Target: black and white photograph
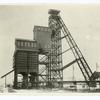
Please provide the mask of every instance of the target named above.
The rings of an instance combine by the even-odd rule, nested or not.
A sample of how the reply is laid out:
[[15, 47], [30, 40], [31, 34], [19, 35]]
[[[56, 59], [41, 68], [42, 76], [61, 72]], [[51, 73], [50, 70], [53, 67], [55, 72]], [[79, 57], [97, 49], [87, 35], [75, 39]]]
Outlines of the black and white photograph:
[[25, 4], [24, 5], [18, 4], [12, 4], [0, 5], [0, 95], [7, 94], [33, 94], [31, 95], [38, 94], [52, 94], [58, 93], [66, 95], [69, 93], [75, 95], [75, 93], [85, 93], [83, 94], [92, 93], [100, 93], [100, 35], [100, 4], [67, 4], [62, 3], [56, 4], [57, 3], [52, 4], [46, 3], [37, 3], [35, 4], [29, 4], [31, 5]]

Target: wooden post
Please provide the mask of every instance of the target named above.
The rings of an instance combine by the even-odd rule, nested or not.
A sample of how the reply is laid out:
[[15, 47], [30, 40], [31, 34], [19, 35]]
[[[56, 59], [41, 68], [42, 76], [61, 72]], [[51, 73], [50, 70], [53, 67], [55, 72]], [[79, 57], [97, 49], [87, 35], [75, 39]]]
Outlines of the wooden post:
[[6, 87], [6, 75], [5, 77], [5, 89]]

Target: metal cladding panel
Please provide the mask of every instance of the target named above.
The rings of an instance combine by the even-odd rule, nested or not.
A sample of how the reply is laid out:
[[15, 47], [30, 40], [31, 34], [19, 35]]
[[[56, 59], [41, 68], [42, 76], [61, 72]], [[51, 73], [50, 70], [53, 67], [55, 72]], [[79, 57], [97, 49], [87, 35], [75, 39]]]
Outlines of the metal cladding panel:
[[16, 38], [15, 43], [16, 50], [20, 49], [21, 50], [37, 50], [37, 42], [35, 41], [22, 39], [17, 39]]
[[34, 38], [37, 42], [38, 48], [42, 48], [44, 50], [50, 50], [51, 46], [50, 48], [51, 42], [51, 33], [52, 33], [49, 27], [38, 26], [34, 26], [34, 31], [33, 29], [34, 34]]
[[21, 51], [17, 51], [14, 57], [15, 61], [14, 60], [15, 66], [15, 68], [20, 72], [28, 72], [26, 71], [33, 72], [37, 72], [38, 70], [38, 53], [36, 52], [31, 52], [27, 51], [29, 52]]

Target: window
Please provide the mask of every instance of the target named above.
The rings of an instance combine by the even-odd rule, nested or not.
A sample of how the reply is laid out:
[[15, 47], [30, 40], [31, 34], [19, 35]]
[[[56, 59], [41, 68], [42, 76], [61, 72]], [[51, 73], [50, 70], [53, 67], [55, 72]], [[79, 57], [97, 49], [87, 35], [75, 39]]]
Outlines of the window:
[[27, 46], [30, 47], [30, 42], [27, 42]]
[[32, 49], [34, 46], [33, 41], [31, 44]]
[[23, 42], [23, 47], [25, 47], [25, 42]]
[[25, 42], [25, 47], [27, 47], [27, 42]]
[[34, 47], [36, 48], [36, 43], [34, 43]]
[[21, 40], [21, 45], [23, 48], [23, 42]]
[[20, 41], [17, 41], [17, 45], [19, 48], [20, 44]]
[[38, 27], [38, 30], [40, 30], [40, 27]]

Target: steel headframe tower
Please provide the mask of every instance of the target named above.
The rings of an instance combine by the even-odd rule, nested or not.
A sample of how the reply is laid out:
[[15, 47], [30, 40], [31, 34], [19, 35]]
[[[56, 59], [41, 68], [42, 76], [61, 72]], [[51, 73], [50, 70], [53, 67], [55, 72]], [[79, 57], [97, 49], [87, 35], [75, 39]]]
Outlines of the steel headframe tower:
[[61, 56], [62, 50], [62, 44], [60, 39], [58, 38], [61, 38], [61, 29], [59, 25], [55, 20], [50, 17], [53, 16], [57, 16], [59, 13], [59, 11], [57, 11], [51, 12], [50, 10], [49, 14], [51, 14], [49, 18], [49, 26], [51, 29], [52, 30], [51, 39], [52, 43], [51, 41], [51, 50], [49, 55], [48, 58], [49, 65], [48, 66], [48, 75], [49, 73], [48, 77], [48, 81], [52, 84], [49, 84], [53, 87], [62, 87], [63, 85], [62, 80], [63, 82], [63, 70], [60, 68], [64, 67], [62, 65], [62, 54]]
[[[59, 41], [59, 37], [61, 36], [61, 32], [62, 32], [64, 36], [60, 38], [65, 38], [69, 46], [69, 48], [72, 52], [75, 58], [75, 61], [78, 65], [85, 79], [86, 83], [90, 86], [94, 85], [94, 79], [91, 77], [93, 73], [92, 72], [88, 64], [85, 59], [76, 43], [73, 38], [66, 26], [59, 14], [60, 12], [60, 11], [52, 9], [50, 10], [49, 11], [49, 15], [50, 13], [49, 20], [49, 27], [51, 28], [52, 32], [52, 38], [51, 36], [52, 40], [52, 44], [56, 44], [56, 47], [53, 48], [57, 51], [55, 52], [54, 52], [53, 56], [51, 56], [52, 59], [50, 60], [54, 59], [54, 57], [56, 58], [55, 61], [58, 57], [56, 56], [59, 54], [57, 54], [59, 50], [60, 49], [58, 49], [60, 45], [58, 44], [60, 44]], [[56, 63], [54, 63], [51, 61], [51, 68], [52, 66], [51, 70], [52, 69], [51, 73], [55, 73], [58, 72], [57, 67], [58, 69], [57, 65], [55, 68], [55, 64], [61, 65], [60, 66], [61, 68], [62, 60], [60, 64], [56, 61]], [[59, 72], [59, 73], [63, 73], [62, 72], [60, 69]], [[59, 74], [60, 77], [61, 74]], [[60, 79], [62, 79], [61, 77]], [[93, 85], [92, 83], [93, 81]]]

